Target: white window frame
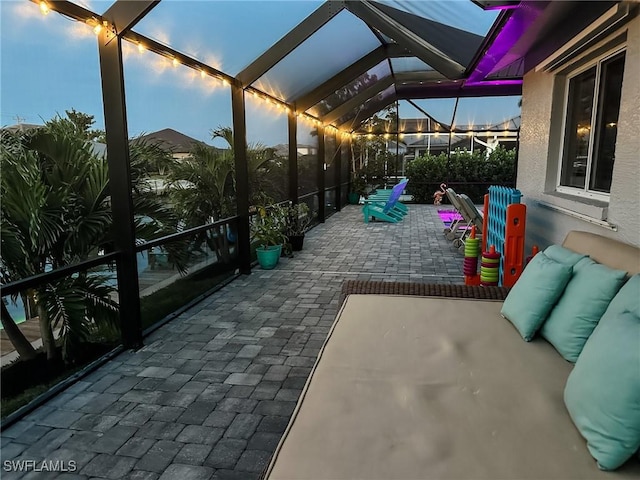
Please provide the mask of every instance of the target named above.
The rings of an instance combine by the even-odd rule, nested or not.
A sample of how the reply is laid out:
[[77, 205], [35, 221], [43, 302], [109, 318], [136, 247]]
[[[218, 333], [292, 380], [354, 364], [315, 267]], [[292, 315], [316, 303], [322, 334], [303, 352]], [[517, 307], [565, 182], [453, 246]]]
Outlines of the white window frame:
[[[626, 58], [626, 45], [622, 45], [599, 56], [588, 63], [573, 71], [566, 77], [563, 94], [564, 98], [563, 118], [562, 127], [562, 139], [559, 152], [559, 157], [556, 184], [556, 192], [591, 199], [599, 200], [608, 203], [610, 198], [610, 192], [607, 193], [589, 190], [589, 186], [591, 182], [591, 171], [593, 156], [595, 133], [599, 110], [598, 108], [601, 85], [602, 64], [608, 60], [625, 51], [625, 60]], [[596, 107], [592, 109], [591, 123], [594, 127], [589, 139], [587, 166], [585, 174], [585, 187], [581, 188], [565, 186], [561, 185], [562, 171], [564, 160], [564, 153], [565, 145], [568, 139], [566, 134], [568, 117], [569, 95], [569, 89], [571, 80], [588, 70], [596, 66], [596, 82], [593, 102]]]

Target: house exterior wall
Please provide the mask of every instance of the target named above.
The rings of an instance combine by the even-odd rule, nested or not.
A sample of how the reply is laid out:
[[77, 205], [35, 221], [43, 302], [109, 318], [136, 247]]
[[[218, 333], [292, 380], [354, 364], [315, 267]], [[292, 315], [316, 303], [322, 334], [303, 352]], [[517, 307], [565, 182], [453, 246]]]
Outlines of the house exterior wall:
[[[627, 30], [626, 53], [612, 182], [609, 203], [577, 198], [555, 192], [562, 139], [565, 96], [565, 79], [552, 73], [533, 70], [524, 77], [523, 90], [521, 137], [518, 165], [517, 186], [523, 193], [523, 201], [527, 206], [527, 252], [534, 243], [542, 248], [552, 243], [561, 243], [569, 230], [581, 230], [593, 232], [635, 245], [640, 247], [640, 83], [638, 74], [640, 70], [640, 15], [594, 47], [594, 49]], [[540, 202], [574, 212], [598, 221], [603, 220], [617, 227], [616, 231], [541, 205]]]

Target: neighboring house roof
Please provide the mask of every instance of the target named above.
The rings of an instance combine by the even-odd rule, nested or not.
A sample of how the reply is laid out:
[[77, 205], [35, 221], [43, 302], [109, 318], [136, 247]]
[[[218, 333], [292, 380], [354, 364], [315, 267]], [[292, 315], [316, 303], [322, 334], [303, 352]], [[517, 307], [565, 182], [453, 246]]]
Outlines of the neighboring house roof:
[[[288, 144], [278, 144], [272, 147], [275, 152], [278, 156], [288, 156], [289, 152], [289, 148]], [[301, 149], [307, 149], [311, 152], [316, 152], [318, 147], [314, 145], [298, 144], [297, 147], [299, 153]]]
[[0, 128], [2, 129], [0, 130], [5, 130], [13, 133], [16, 132], [22, 132], [34, 129], [43, 127], [43, 125], [31, 124], [24, 123], [20, 123], [18, 124], [12, 125]]
[[106, 144], [100, 142], [92, 141], [91, 140], [91, 145], [92, 151], [95, 155], [100, 156], [106, 156], [106, 152], [107, 148]]
[[170, 128], [167, 128], [162, 130], [143, 135], [134, 139], [157, 143], [162, 147], [174, 153], [189, 153], [195, 144], [206, 145], [206, 143], [193, 138]]

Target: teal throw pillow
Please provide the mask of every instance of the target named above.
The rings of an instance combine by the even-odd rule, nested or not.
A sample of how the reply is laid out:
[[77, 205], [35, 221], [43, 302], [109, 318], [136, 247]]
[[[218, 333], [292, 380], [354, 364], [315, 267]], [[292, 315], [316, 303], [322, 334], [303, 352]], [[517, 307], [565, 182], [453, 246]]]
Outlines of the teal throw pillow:
[[564, 394], [565, 404], [575, 425], [586, 440], [589, 451], [602, 470], [613, 470], [624, 464], [640, 447], [640, 317], [632, 312], [624, 311], [615, 315], [605, 315], [601, 320], [587, 342], [573, 370], [568, 378]]
[[636, 274], [627, 281], [612, 300], [607, 309], [605, 316], [613, 316], [621, 313], [624, 311], [629, 311], [640, 317], [640, 274]]
[[573, 268], [573, 274], [562, 295], [541, 329], [540, 334], [550, 342], [565, 359], [575, 363], [586, 342], [609, 305], [611, 301], [625, 281], [626, 272], [609, 268], [586, 257], [578, 261]]
[[525, 341], [531, 341], [537, 331], [543, 323], [563, 292], [572, 274], [572, 266], [554, 261], [541, 252], [536, 255], [529, 263], [516, 283], [509, 292], [500, 313], [515, 326]]
[[578, 253], [559, 245], [551, 245], [544, 250], [544, 254], [548, 257], [557, 262], [573, 266], [588, 255]]

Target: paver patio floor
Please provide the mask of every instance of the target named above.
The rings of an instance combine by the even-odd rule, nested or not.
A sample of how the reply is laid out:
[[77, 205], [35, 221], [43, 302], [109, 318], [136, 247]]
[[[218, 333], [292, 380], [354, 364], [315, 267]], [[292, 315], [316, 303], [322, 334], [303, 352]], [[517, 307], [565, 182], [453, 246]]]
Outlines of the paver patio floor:
[[18, 478], [201, 479], [257, 479], [276, 447], [337, 312], [341, 285], [345, 279], [462, 283], [462, 257], [442, 235], [443, 225], [434, 206], [414, 205], [403, 222], [396, 224], [377, 222], [364, 225], [359, 207], [350, 205], [307, 234], [304, 250], [291, 259], [283, 258], [275, 270], [263, 271], [257, 266], [251, 275], [237, 279], [147, 337], [143, 349], [119, 355], [6, 430], [2, 432], [2, 460], [32, 460], [40, 468], [43, 460], [69, 468], [73, 460], [74, 472], [3, 472], [2, 479]]

